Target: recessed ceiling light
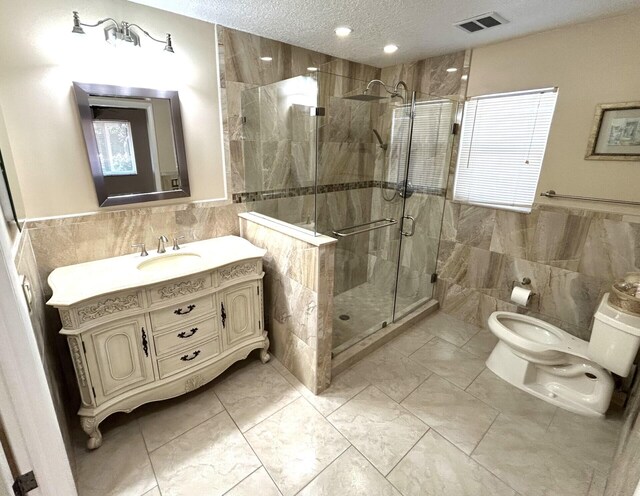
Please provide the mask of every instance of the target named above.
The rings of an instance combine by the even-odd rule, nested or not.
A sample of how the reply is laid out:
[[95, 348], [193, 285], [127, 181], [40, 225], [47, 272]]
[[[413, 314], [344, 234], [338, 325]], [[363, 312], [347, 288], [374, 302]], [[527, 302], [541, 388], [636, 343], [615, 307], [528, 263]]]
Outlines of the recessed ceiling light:
[[384, 52], [388, 54], [390, 54], [395, 52], [398, 50], [398, 46], [397, 46], [393, 44], [389, 44], [384, 47]]
[[458, 69], [454, 67], [449, 67], [451, 68], [447, 68], [446, 71], [450, 73], [457, 72], [458, 70]]
[[307, 67], [307, 71], [314, 72], [318, 71], [318, 68], [316, 67]]
[[345, 37], [351, 34], [352, 33], [352, 29], [346, 26], [340, 26], [335, 29], [335, 34], [340, 37]]
[[268, 62], [268, 61], [272, 61], [273, 59], [272, 57], [268, 56], [262, 56], [264, 57], [260, 57], [260, 60]]
[[466, 81], [468, 79], [468, 75], [464, 74], [466, 75], [461, 76], [461, 79]]

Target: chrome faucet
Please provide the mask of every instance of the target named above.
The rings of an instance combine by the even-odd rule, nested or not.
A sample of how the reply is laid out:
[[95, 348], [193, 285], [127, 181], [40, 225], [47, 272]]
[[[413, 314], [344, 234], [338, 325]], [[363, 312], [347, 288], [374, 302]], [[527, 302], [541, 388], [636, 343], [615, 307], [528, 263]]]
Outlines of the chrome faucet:
[[184, 239], [184, 236], [178, 236], [173, 238], [173, 250], [175, 251], [180, 250], [179, 241], [180, 240]]
[[137, 248], [141, 248], [140, 256], [143, 257], [149, 256], [148, 255], [148, 253], [145, 247], [145, 244], [143, 243], [139, 243], [137, 244], [133, 244], [130, 246]]
[[167, 237], [163, 235], [160, 235], [158, 239], [158, 246], [157, 253], [159, 254], [166, 253], [165, 243], [169, 241]]

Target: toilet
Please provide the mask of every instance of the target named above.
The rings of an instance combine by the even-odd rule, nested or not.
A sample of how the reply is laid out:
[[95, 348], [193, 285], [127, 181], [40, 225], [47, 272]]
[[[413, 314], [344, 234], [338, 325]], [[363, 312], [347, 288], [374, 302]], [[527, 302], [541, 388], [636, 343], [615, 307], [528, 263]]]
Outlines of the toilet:
[[590, 342], [584, 341], [540, 319], [511, 312], [498, 311], [491, 314], [488, 320], [489, 328], [499, 341], [486, 362], [487, 367], [499, 377], [522, 390], [544, 400], [574, 413], [591, 416], [603, 416], [608, 409], [614, 387], [614, 383], [611, 372], [623, 377], [628, 376], [640, 345], [640, 316], [622, 312], [608, 304], [609, 293], [603, 296], [594, 317], [594, 323]]

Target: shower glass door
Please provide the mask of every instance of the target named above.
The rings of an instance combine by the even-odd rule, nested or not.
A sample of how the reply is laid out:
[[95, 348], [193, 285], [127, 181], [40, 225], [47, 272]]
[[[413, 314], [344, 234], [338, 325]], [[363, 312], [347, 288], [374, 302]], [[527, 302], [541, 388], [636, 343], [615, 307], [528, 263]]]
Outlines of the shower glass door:
[[[394, 114], [409, 120], [411, 108], [400, 98], [389, 98], [384, 90], [373, 88], [366, 94], [362, 93], [368, 82], [321, 72], [318, 74], [319, 92], [319, 106], [324, 109], [324, 115], [318, 119], [317, 149], [317, 232], [337, 238], [335, 265], [334, 290], [333, 350], [336, 355], [393, 321], [397, 267], [400, 252], [403, 203], [397, 191], [398, 184], [404, 184], [406, 167], [398, 167], [394, 164], [408, 153], [406, 149], [409, 145], [408, 129], [396, 130], [397, 140], [391, 141]], [[386, 177], [391, 173], [393, 177], [391, 181]]]
[[393, 117], [393, 123], [398, 127], [398, 135], [391, 138], [400, 141], [406, 138], [410, 140], [410, 147], [402, 147], [403, 153], [409, 154], [399, 157], [398, 162], [404, 165], [406, 181], [402, 192], [403, 200], [403, 217], [402, 238], [399, 258], [395, 300], [394, 320], [401, 318], [432, 298], [435, 279], [438, 249], [443, 216], [452, 145], [452, 131], [458, 104], [453, 100], [429, 97], [416, 93], [413, 104], [414, 108], [413, 119], [408, 119], [405, 112], [397, 112]]
[[408, 313], [432, 297], [433, 284], [451, 150], [451, 131], [457, 103], [446, 99], [436, 99], [404, 90], [394, 93], [371, 81], [374, 74], [353, 78], [319, 71], [260, 87], [244, 89], [239, 99], [241, 119], [237, 119], [230, 148], [232, 180], [243, 184], [253, 210], [309, 232], [336, 238], [334, 287], [333, 352], [337, 354]]

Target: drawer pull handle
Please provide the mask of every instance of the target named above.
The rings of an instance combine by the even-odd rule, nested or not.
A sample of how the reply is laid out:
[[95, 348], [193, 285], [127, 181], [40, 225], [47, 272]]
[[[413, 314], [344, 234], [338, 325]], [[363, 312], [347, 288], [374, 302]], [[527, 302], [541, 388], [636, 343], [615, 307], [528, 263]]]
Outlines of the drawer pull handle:
[[191, 329], [189, 334], [188, 335], [186, 331], [180, 332], [177, 336], [177, 337], [182, 338], [188, 338], [194, 335], [198, 330], [197, 326], [196, 328]]
[[226, 321], [226, 317], [227, 317], [223, 303], [221, 303], [221, 315], [222, 325], [224, 329], [225, 327]]
[[148, 350], [148, 343], [146, 333], [144, 329], [144, 327], [141, 328], [142, 336], [142, 346], [146, 357], [150, 356], [149, 355]]
[[187, 355], [183, 355], [180, 359], [182, 361], [190, 361], [196, 358], [201, 352], [200, 350], [195, 350], [191, 356]]
[[188, 314], [196, 308], [196, 306], [195, 304], [191, 304], [187, 306], [188, 311], [183, 311], [183, 309], [182, 308], [178, 308], [178, 309], [174, 311], [174, 314], [179, 315], [184, 315]]

